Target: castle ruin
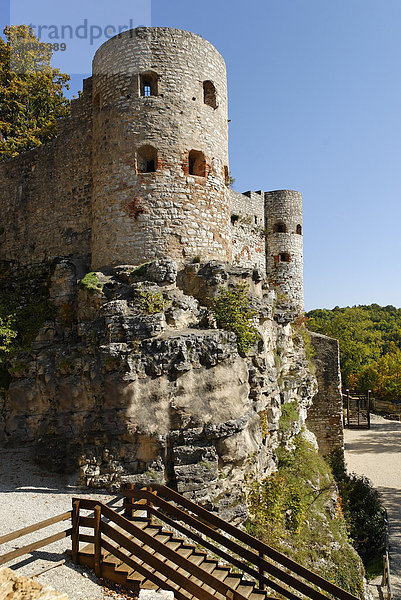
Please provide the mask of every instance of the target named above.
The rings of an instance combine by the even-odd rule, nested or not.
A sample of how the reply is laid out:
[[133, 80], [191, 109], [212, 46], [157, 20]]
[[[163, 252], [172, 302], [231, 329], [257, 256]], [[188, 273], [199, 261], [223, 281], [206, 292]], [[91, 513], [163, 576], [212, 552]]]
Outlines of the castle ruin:
[[1, 210], [3, 222], [0, 231], [0, 259], [27, 265], [63, 256], [80, 263], [83, 271], [125, 264], [136, 265], [167, 256], [179, 262], [216, 259], [236, 265], [263, 268], [276, 288], [303, 311], [302, 198], [300, 193], [286, 190], [240, 194], [231, 190], [228, 156], [228, 124], [226, 67], [223, 58], [209, 42], [191, 32], [160, 27], [126, 31], [109, 40], [98, 49], [93, 60], [93, 76], [85, 80], [81, 96], [72, 102], [71, 117], [59, 121], [57, 139], [0, 164]]
[[[119, 34], [101, 46], [93, 59], [93, 76], [84, 81], [83, 92], [72, 104], [71, 116], [58, 122], [58, 138], [0, 164], [0, 268], [0, 299], [12, 299], [9, 315], [24, 307], [30, 329], [13, 356], [6, 356], [0, 367], [0, 445], [31, 444], [38, 461], [63, 472], [76, 470], [83, 485], [98, 487], [163, 482], [194, 499], [210, 499], [240, 518], [246, 511], [240, 489], [250, 470], [262, 477], [276, 469], [275, 449], [302, 432], [305, 424], [315, 435], [323, 454], [343, 446], [338, 342], [314, 335], [317, 369], [315, 378], [305, 351], [303, 319], [296, 319], [303, 311], [303, 230], [301, 193], [287, 190], [235, 192], [230, 187], [226, 67], [223, 58], [209, 42], [190, 32], [167, 28], [139, 28]], [[211, 298], [245, 284], [258, 338], [250, 352], [240, 352], [234, 331], [220, 326], [211, 308]], [[280, 418], [288, 410], [295, 415], [288, 427], [280, 430]]]

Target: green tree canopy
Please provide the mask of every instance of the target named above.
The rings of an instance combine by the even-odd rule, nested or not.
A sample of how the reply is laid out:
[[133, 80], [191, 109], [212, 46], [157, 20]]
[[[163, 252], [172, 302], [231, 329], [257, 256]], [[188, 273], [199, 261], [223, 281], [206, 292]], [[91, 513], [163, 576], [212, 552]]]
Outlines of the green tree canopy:
[[7, 26], [3, 32], [6, 39], [0, 38], [0, 160], [5, 160], [29, 149], [34, 148], [56, 136], [56, 123], [58, 118], [67, 116], [70, 111], [70, 102], [64, 95], [64, 88], [68, 89], [69, 76], [51, 66], [52, 51], [50, 45], [41, 42], [36, 38], [32, 29], [25, 25]]
[[370, 389], [375, 397], [391, 401], [396, 400], [401, 400], [401, 350], [380, 357], [378, 360], [371, 363], [362, 368], [357, 378], [357, 386], [360, 391], [366, 391]]
[[376, 304], [366, 306], [358, 306], [341, 308], [336, 306], [333, 310], [323, 309], [316, 309], [307, 313], [309, 329], [338, 339], [340, 343], [341, 368], [343, 380], [348, 387], [363, 391], [370, 389], [379, 397], [401, 398], [400, 375], [397, 380], [396, 374], [400, 367], [401, 343], [401, 310], [390, 305], [383, 307]]

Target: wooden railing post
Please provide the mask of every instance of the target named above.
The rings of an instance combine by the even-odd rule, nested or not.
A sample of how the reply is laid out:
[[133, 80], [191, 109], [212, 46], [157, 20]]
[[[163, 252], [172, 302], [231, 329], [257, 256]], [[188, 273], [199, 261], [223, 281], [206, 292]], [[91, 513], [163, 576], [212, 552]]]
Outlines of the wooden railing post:
[[263, 570], [262, 563], [265, 557], [263, 553], [264, 552], [259, 551], [259, 560], [260, 558], [258, 569], [260, 578], [259, 579], [259, 589], [263, 591], [265, 590], [265, 584], [263, 579], [265, 576], [265, 571]]
[[349, 389], [346, 389], [347, 407], [347, 422], [348, 428], [350, 425], [350, 404]]
[[102, 571], [102, 567], [101, 563], [102, 559], [101, 546], [101, 505], [96, 505], [94, 509], [95, 524], [94, 529], [94, 565], [95, 573], [97, 577], [101, 577]]
[[71, 535], [72, 541], [72, 559], [75, 564], [79, 563], [78, 562], [79, 542], [79, 523], [80, 513], [79, 515], [80, 507], [80, 502], [81, 501], [77, 500], [73, 502], [72, 521], [72, 531]]
[[371, 401], [371, 390], [368, 390], [367, 395], [367, 417], [368, 429], [370, 429], [371, 425], [370, 413]]
[[386, 556], [387, 555], [383, 554], [383, 572], [381, 584], [382, 587], [385, 587], [387, 583], [387, 579], [386, 560]]
[[[147, 518], [149, 522], [149, 524], [152, 524], [153, 515], [150, 509], [153, 508], [153, 503], [148, 498], [147, 503]], [[148, 486], [147, 490], [151, 493], [153, 492], [153, 488], [150, 486]]]
[[[133, 508], [129, 506], [125, 506], [124, 516], [127, 518], [133, 519]], [[125, 504], [129, 503], [130, 504], [132, 505], [134, 503], [134, 499], [130, 497], [125, 496]], [[133, 483], [127, 483], [125, 489], [130, 490], [134, 490], [134, 486], [135, 487]]]

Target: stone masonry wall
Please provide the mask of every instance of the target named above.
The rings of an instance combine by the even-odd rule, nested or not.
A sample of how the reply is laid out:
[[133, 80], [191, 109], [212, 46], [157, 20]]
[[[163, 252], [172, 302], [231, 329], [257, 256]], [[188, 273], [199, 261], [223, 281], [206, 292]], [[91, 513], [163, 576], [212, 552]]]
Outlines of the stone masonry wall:
[[[300, 312], [304, 312], [303, 283], [303, 267], [302, 196], [299, 192], [291, 190], [278, 190], [265, 193], [265, 203], [267, 234], [267, 272], [271, 280], [277, 287], [278, 291], [285, 295], [288, 299], [295, 302]], [[276, 231], [278, 224], [285, 226], [285, 231]]]
[[342, 389], [339, 353], [339, 344], [337, 340], [314, 332], [309, 332], [316, 355], [313, 360], [316, 367], [316, 376], [318, 383], [318, 392], [314, 398], [311, 406], [308, 411], [307, 424], [308, 429], [316, 435], [320, 453], [326, 455], [336, 450], [344, 452], [343, 423], [343, 406], [341, 390]]
[[[228, 171], [228, 139], [226, 70], [223, 58], [209, 42], [190, 32], [167, 28], [138, 28], [111, 39], [98, 50], [93, 61], [94, 97], [95, 106], [93, 167], [94, 187], [92, 248], [92, 268], [120, 264], [139, 264], [149, 260], [168, 256], [178, 261], [199, 256], [203, 260], [211, 258], [231, 261], [231, 243], [229, 227], [230, 205], [227, 183]], [[156, 172], [138, 172], [138, 151], [147, 144], [157, 150]], [[140, 89], [140, 75], [150, 71], [157, 80], [157, 95], [143, 96]], [[189, 154], [191, 150], [204, 153], [204, 175], [189, 174]], [[212, 81], [217, 92], [216, 107], [204, 103], [204, 81]]]
[[264, 227], [265, 227], [264, 196], [263, 192], [254, 192], [250, 191], [242, 194], [230, 189], [231, 208], [232, 248], [232, 259], [234, 264], [240, 264], [249, 267], [256, 267], [266, 271], [265, 242]]
[[82, 98], [73, 102], [71, 117], [61, 121], [59, 125], [60, 134], [58, 138], [33, 150], [24, 153], [15, 158], [0, 163], [0, 209], [2, 217], [0, 231], [0, 260], [15, 260], [23, 264], [28, 264], [44, 261], [60, 255], [84, 258], [87, 263], [90, 250], [91, 187], [90, 157], [91, 153], [91, 82], [87, 79]]

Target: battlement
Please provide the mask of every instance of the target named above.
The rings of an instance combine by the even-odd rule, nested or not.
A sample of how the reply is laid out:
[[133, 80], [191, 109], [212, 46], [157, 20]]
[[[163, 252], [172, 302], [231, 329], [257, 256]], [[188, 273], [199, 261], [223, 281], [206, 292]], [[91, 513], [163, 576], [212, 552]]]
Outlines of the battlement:
[[[182, 263], [196, 258], [203, 261], [214, 259], [265, 269], [278, 287], [303, 310], [302, 273], [302, 196], [297, 192], [285, 190], [269, 192], [251, 191], [241, 194], [229, 189], [227, 83], [224, 59], [212, 44], [195, 34], [177, 29], [144, 27], [119, 34], [102, 45], [94, 56], [92, 77], [85, 79], [82, 96], [72, 102], [71, 117], [59, 121], [57, 139], [0, 164], [0, 206], [4, 222], [0, 230], [0, 259], [29, 264], [64, 256], [80, 261], [88, 268], [96, 269], [121, 264], [137, 264], [168, 256]], [[284, 230], [277, 229], [282, 222]]]

